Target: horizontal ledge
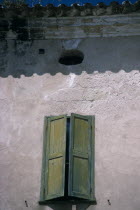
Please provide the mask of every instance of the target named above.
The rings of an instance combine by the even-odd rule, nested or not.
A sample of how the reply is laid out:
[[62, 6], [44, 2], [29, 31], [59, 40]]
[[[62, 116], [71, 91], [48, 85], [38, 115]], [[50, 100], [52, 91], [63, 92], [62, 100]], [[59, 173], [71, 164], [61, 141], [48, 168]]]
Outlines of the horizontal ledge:
[[48, 160], [57, 159], [63, 157], [63, 154], [61, 153], [56, 153], [52, 154], [48, 156]]
[[72, 199], [74, 200], [66, 200], [68, 199], [64, 200], [55, 200], [41, 201], [38, 202], [40, 206], [41, 205], [56, 204], [67, 204], [65, 203], [74, 204], [80, 204], [84, 203], [88, 204], [97, 205], [96, 197], [95, 199], [91, 201], [92, 200], [86, 200], [80, 199], [76, 200]]
[[90, 17], [62, 18], [53, 18], [47, 19], [47, 17], [30, 19], [31, 18], [25, 18], [24, 22], [26, 22], [24, 27], [18, 26], [18, 31], [17, 28], [13, 30], [6, 29], [12, 24], [12, 20], [9, 20], [3, 19], [3, 21], [7, 21], [7, 28], [0, 27], [0, 39], [13, 40], [20, 40], [24, 41], [27, 40], [36, 40], [57, 39], [79, 38], [80, 39], [85, 38], [104, 37], [135, 36], [140, 35], [140, 14], [135, 15], [133, 14], [131, 15], [120, 15], [106, 16], [94, 17], [88, 16]]
[[73, 151], [72, 154], [75, 158], [76, 157], [84, 159], [88, 159], [89, 157], [88, 152], [87, 154], [78, 152], [77, 151]]

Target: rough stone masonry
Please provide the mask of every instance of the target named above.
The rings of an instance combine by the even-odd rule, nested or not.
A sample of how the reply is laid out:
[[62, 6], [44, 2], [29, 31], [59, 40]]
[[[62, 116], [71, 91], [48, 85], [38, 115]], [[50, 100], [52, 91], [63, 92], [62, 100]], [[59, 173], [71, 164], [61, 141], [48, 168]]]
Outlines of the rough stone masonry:
[[[26, 15], [27, 9], [22, 11], [22, 16], [18, 8], [0, 9], [0, 124], [0, 210], [22, 210], [26, 209], [37, 210], [60, 210], [65, 209], [69, 210], [73, 209], [84, 210], [139, 210], [140, 208], [140, 132], [140, 18], [139, 9], [135, 10], [131, 4], [132, 11], [128, 13], [120, 12], [116, 14], [108, 14], [104, 5], [99, 8], [92, 8], [88, 16], [84, 15], [84, 8], [78, 9], [81, 15], [63, 15], [48, 17], [47, 12], [43, 11], [43, 15]], [[43, 136], [43, 124], [44, 116], [57, 115], [65, 114], [69, 115], [71, 113], [76, 113], [84, 115], [95, 115], [95, 193], [97, 201], [97, 206], [90, 206], [80, 204], [72, 207], [70, 204], [60, 205], [52, 205], [44, 207], [38, 205], [40, 188]], [[72, 65], [66, 66], [59, 63], [60, 56], [67, 50], [78, 50], [82, 52], [84, 56], [83, 63], [76, 65]], [[102, 8], [102, 15], [93, 14], [93, 10], [97, 11]], [[30, 9], [32, 13], [36, 8]], [[43, 54], [38, 53], [43, 49]], [[122, 7], [118, 7], [123, 11]]]

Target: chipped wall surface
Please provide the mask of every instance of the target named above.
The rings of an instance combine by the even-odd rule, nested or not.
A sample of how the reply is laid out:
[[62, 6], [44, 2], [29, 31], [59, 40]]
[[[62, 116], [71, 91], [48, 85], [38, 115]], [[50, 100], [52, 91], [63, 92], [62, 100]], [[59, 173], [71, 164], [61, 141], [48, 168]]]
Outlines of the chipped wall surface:
[[[65, 209], [69, 210], [73, 209], [84, 210], [139, 210], [140, 206], [140, 151], [140, 69], [140, 36], [134, 32], [134, 35], [110, 37], [87, 37], [81, 38], [69, 37], [69, 39], [57, 39], [35, 40], [28, 40], [24, 41], [13, 39], [5, 39], [0, 41], [0, 210], [22, 210], [26, 209], [37, 210], [60, 210]], [[43, 135], [43, 124], [44, 116], [75, 113], [86, 115], [95, 115], [96, 120], [95, 133], [95, 191], [97, 202], [96, 206], [89, 206], [80, 204], [76, 207], [68, 204], [64, 205], [51, 205], [47, 207], [38, 206], [40, 187]], [[70, 50], [75, 49], [82, 51], [84, 55], [84, 59], [81, 64], [73, 66], [64, 66], [58, 62], [61, 54], [66, 50]], [[44, 49], [46, 54], [39, 54], [39, 49]]]
[[13, 40], [36, 40], [59, 39], [78, 38], [108, 37], [127, 36], [136, 36], [140, 35], [140, 14], [135, 12], [130, 14], [119, 14], [95, 16], [89, 16], [79, 17], [81, 16], [75, 17], [70, 16], [68, 17], [48, 17], [47, 13], [43, 13], [42, 17], [37, 16], [36, 12], [29, 14], [25, 12], [24, 15], [20, 14], [20, 10], [18, 10], [18, 14], [13, 10], [7, 10], [0, 18], [0, 40], [4, 39]]

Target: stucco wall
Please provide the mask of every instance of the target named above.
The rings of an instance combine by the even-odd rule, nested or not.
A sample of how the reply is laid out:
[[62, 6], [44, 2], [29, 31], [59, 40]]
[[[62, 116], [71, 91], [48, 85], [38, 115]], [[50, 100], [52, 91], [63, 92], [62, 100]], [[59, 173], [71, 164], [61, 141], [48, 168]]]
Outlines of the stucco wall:
[[[97, 202], [97, 206], [77, 205], [78, 210], [115, 210], [140, 210], [140, 119], [140, 36], [131, 37], [97, 38], [76, 39], [68, 40], [53, 40], [19, 41], [13, 40], [5, 41], [1, 41], [0, 46], [0, 210], [22, 210], [26, 209], [37, 210], [45, 210], [76, 209], [76, 206], [66, 205], [52, 205], [48, 207], [42, 207], [38, 205], [40, 186], [43, 136], [43, 122], [44, 116], [76, 113], [88, 115], [95, 115], [96, 119], [95, 142], [95, 189]], [[73, 49], [75, 48], [81, 50], [85, 55], [83, 63], [75, 66], [65, 66], [58, 63], [58, 59], [61, 53], [65, 49]], [[38, 49], [45, 49], [45, 55], [38, 54]], [[25, 200], [27, 201], [28, 207], [26, 207]], [[110, 206], [107, 200], [110, 200]]]

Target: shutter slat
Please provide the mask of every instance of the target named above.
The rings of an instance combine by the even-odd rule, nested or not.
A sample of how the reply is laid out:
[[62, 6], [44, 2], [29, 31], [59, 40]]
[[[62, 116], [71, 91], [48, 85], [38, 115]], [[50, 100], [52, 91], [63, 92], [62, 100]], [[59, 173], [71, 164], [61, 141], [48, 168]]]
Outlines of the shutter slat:
[[52, 159], [63, 157], [62, 153], [56, 153], [49, 155], [49, 160]]
[[92, 146], [93, 148], [92, 139], [92, 117], [90, 116], [83, 116], [75, 114], [72, 114], [71, 119], [71, 136], [69, 156], [70, 161], [69, 174], [69, 196], [74, 196], [80, 198], [89, 199], [91, 200], [93, 196], [91, 194], [91, 188], [93, 188], [92, 184], [93, 184], [91, 179], [93, 178], [93, 156], [92, 151], [93, 153]]
[[66, 116], [60, 116], [58, 117], [49, 117], [48, 120], [47, 138], [46, 159], [46, 174], [45, 179], [46, 177], [45, 184], [45, 200], [48, 200], [64, 196], [64, 192], [65, 174], [65, 166], [66, 146]]
[[79, 157], [87, 159], [89, 157], [88, 153], [82, 153], [81, 151], [81, 153], [78, 151], [74, 151], [73, 149], [73, 156]]

